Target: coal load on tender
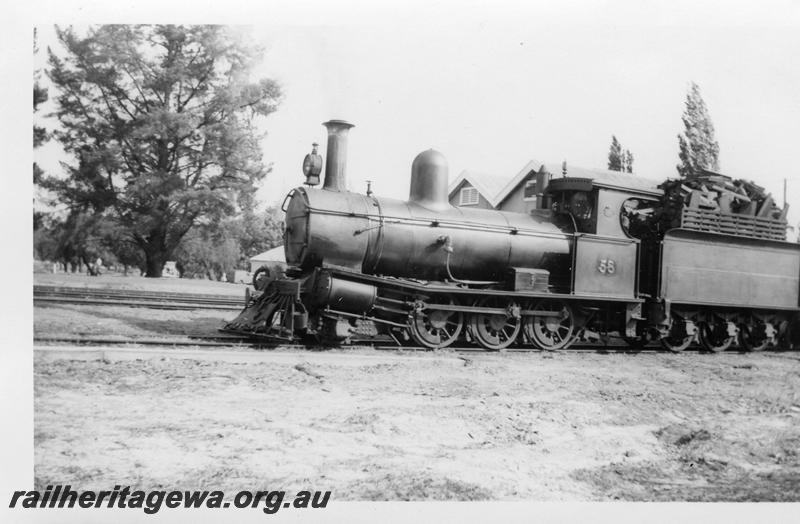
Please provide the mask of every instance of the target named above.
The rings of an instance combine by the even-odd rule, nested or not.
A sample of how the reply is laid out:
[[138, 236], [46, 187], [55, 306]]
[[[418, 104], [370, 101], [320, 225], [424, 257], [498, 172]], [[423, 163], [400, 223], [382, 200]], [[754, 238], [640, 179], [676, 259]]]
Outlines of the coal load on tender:
[[785, 205], [783, 209], [778, 207], [770, 193], [766, 193], [763, 187], [742, 179], [735, 180], [728, 176], [702, 169], [697, 175], [677, 180], [668, 180], [659, 186], [664, 192], [663, 203], [659, 213], [653, 216], [659, 223], [659, 230], [664, 231], [678, 227], [767, 239], [784, 240], [788, 223], [786, 219], [789, 206]]

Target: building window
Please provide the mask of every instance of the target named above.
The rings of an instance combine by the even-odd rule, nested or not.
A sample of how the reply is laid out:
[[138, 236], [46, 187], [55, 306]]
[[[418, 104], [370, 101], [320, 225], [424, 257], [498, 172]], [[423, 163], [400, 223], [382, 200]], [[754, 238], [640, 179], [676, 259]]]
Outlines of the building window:
[[524, 186], [523, 199], [526, 201], [535, 201], [537, 197], [537, 182], [535, 179], [531, 179], [526, 181]]
[[460, 200], [459, 205], [463, 206], [472, 205], [477, 205], [479, 202], [479, 194], [477, 189], [473, 187], [463, 187], [460, 192]]

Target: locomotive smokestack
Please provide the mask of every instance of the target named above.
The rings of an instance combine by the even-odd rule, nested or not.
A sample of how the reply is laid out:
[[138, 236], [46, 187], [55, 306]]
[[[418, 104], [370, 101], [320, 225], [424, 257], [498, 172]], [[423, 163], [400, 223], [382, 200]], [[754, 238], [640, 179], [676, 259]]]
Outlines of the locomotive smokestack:
[[325, 167], [325, 177], [323, 185], [323, 189], [334, 191], [346, 191], [346, 185], [347, 136], [349, 131], [354, 125], [343, 120], [331, 120], [322, 124], [328, 129], [327, 153]]

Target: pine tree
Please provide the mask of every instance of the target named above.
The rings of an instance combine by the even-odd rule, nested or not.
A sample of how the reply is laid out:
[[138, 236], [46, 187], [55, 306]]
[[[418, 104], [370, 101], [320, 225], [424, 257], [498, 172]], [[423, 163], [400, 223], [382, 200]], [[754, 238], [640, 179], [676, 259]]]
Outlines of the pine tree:
[[612, 135], [612, 140], [609, 151], [608, 156], [608, 169], [616, 171], [623, 171], [623, 154], [621, 145], [616, 136]]
[[630, 150], [626, 149], [623, 155], [623, 167], [622, 171], [629, 173], [633, 173], [633, 162], [634, 158]]
[[719, 146], [715, 138], [714, 127], [712, 123], [705, 103], [701, 96], [699, 86], [692, 81], [685, 103], [685, 108], [682, 118], [684, 125], [684, 132], [678, 135], [680, 164], [676, 166], [679, 173], [682, 178], [696, 174], [700, 169], [707, 169], [715, 171], [719, 170]]
[[608, 169], [611, 170], [632, 173], [633, 169], [633, 156], [629, 149], [623, 150], [621, 143], [618, 140], [615, 135], [612, 135], [612, 141], [609, 149], [608, 158]]

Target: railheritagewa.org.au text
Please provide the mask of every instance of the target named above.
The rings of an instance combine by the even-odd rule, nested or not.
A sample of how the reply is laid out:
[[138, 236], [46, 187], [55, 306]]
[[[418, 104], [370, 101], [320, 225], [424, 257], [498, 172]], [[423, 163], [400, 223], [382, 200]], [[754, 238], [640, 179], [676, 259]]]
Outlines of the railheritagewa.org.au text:
[[326, 508], [330, 498], [331, 491], [299, 491], [292, 495], [284, 491], [238, 491], [230, 499], [223, 491], [177, 490], [133, 490], [128, 486], [123, 487], [119, 485], [108, 491], [80, 490], [73, 490], [70, 485], [48, 485], [45, 490], [15, 491], [10, 499], [9, 508], [43, 509], [66, 508], [102, 508], [137, 509], [149, 514], [158, 513], [162, 508], [175, 509], [206, 509], [241, 508], [259, 509], [268, 514], [273, 514], [283, 508], [310, 509]]

